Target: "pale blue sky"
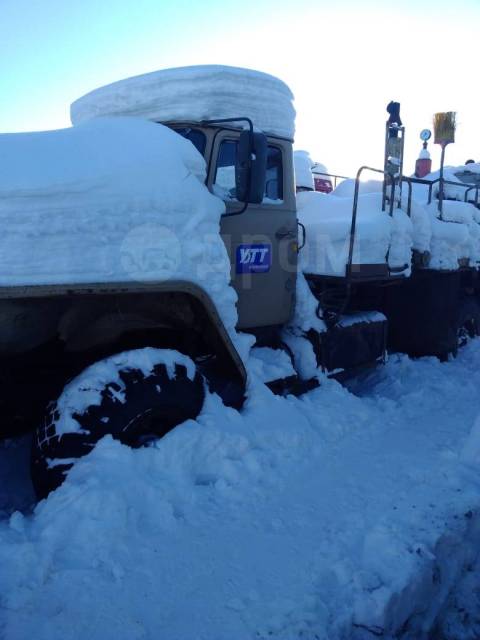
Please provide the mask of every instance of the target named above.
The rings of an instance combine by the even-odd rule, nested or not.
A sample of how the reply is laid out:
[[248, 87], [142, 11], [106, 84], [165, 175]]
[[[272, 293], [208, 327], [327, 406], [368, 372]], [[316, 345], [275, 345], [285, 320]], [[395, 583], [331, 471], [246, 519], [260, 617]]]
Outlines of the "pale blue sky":
[[34, 130], [69, 126], [69, 103], [93, 88], [121, 78], [161, 68], [188, 64], [221, 63], [255, 68], [275, 74], [287, 82], [296, 96], [297, 122], [296, 147], [309, 149], [315, 159], [326, 164], [332, 171], [352, 173], [358, 164], [381, 165], [386, 103], [392, 99], [400, 100], [407, 132], [407, 160], [412, 164], [420, 147], [419, 130], [430, 125], [433, 112], [453, 109], [459, 111], [458, 143], [447, 150], [447, 159], [458, 164], [470, 156], [480, 159], [476, 70], [479, 52], [480, 0], [404, 2], [349, 2], [248, 0], [234, 1], [207, 0], [203, 2], [138, 0], [85, 0], [73, 3], [63, 0], [0, 0], [0, 131]]

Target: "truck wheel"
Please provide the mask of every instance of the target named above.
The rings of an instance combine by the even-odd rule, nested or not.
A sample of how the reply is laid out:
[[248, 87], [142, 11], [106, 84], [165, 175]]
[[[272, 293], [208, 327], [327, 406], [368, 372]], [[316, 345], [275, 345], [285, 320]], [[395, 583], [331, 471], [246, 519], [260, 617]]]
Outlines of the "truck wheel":
[[480, 306], [476, 300], [469, 298], [467, 298], [460, 304], [457, 317], [456, 334], [456, 346], [454, 352], [455, 357], [458, 353], [458, 349], [466, 345], [469, 340], [480, 334]]
[[[31, 468], [33, 484], [38, 498], [42, 499], [63, 482], [66, 473], [78, 458], [90, 452], [102, 437], [109, 434], [123, 443], [136, 448], [161, 437], [178, 425], [189, 419], [195, 419], [201, 411], [205, 396], [204, 378], [197, 370], [192, 360], [175, 351], [148, 348], [119, 354], [96, 363], [89, 367], [67, 385], [58, 400], [49, 406], [43, 425], [38, 428], [33, 438]], [[66, 461], [51, 465], [51, 461]]]

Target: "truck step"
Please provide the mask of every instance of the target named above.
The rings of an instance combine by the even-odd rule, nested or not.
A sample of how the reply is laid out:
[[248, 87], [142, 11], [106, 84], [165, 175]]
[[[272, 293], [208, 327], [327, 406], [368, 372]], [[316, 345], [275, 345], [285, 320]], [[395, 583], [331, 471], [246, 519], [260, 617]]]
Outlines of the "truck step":
[[273, 380], [265, 383], [268, 388], [276, 395], [279, 395], [284, 397], [288, 395], [293, 395], [298, 397], [320, 386], [320, 384], [317, 378], [312, 378], [305, 380], [301, 379], [298, 375], [292, 375], [286, 377]]

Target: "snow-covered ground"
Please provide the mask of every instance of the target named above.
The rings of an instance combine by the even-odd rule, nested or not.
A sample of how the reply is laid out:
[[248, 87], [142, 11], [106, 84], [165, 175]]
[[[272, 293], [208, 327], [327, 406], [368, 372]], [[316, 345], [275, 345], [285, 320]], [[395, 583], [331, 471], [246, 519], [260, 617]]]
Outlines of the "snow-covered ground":
[[456, 360], [443, 364], [432, 358], [413, 361], [404, 356], [392, 356], [387, 364], [352, 382], [348, 389], [331, 380], [323, 380], [320, 388], [298, 399], [274, 397], [261, 382], [282, 360], [263, 348], [248, 361], [251, 377], [248, 400], [241, 414], [222, 406], [216, 396], [210, 396], [199, 419], [180, 426], [153, 447], [133, 451], [108, 438], [74, 467], [64, 485], [31, 512], [26, 440], [1, 445], [2, 475], [0, 537], [0, 637], [5, 640], [156, 639], [317, 639], [389, 637], [422, 638], [435, 629], [436, 638], [476, 638], [479, 633], [479, 568], [476, 563], [480, 537], [480, 394], [480, 339], [464, 348]]

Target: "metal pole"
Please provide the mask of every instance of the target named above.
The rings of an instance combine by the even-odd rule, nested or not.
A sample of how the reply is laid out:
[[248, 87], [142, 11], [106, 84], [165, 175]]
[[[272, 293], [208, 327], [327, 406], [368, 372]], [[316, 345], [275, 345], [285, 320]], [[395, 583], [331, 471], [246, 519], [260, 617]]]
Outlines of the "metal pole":
[[442, 146], [440, 166], [439, 189], [439, 201], [438, 208], [440, 215], [440, 219], [443, 219], [443, 211], [444, 189], [444, 163], [445, 155], [446, 143], [444, 143], [440, 146]]
[[387, 186], [386, 182], [387, 178], [388, 148], [389, 130], [389, 124], [387, 120], [386, 124], [385, 135], [384, 159], [384, 178], [382, 188], [382, 211], [385, 211], [387, 192]]
[[401, 208], [402, 192], [402, 178], [403, 174], [404, 156], [405, 129], [405, 127], [400, 127], [402, 143], [401, 148], [401, 158], [399, 176], [399, 195], [398, 208]]

